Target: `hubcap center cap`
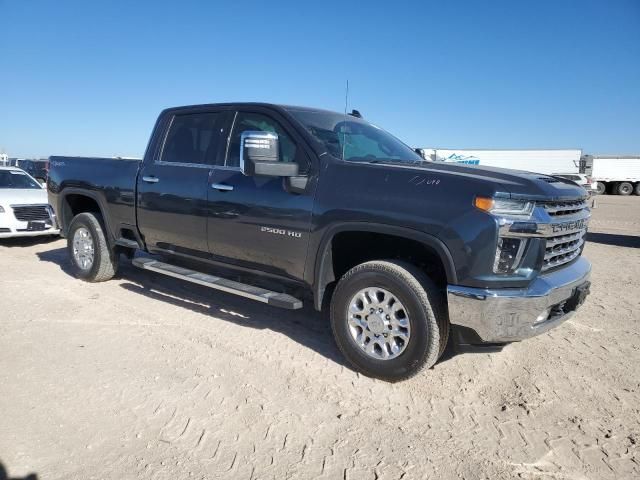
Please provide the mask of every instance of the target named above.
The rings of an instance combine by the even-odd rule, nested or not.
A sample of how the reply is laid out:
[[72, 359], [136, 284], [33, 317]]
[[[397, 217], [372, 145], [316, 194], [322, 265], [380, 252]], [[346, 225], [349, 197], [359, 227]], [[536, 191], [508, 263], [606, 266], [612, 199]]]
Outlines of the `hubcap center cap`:
[[367, 324], [370, 330], [373, 334], [378, 335], [382, 334], [385, 330], [385, 323], [381, 316], [377, 314], [372, 314], [367, 317]]

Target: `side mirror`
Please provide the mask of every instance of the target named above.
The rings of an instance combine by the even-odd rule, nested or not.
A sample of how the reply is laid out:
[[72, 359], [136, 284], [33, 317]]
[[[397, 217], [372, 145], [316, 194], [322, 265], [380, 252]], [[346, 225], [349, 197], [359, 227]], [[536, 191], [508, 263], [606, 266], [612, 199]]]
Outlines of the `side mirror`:
[[298, 163], [280, 162], [279, 142], [278, 135], [270, 132], [254, 131], [245, 131], [241, 134], [240, 151], [240, 167], [243, 174], [247, 176], [269, 176], [290, 177], [297, 176], [299, 172]]

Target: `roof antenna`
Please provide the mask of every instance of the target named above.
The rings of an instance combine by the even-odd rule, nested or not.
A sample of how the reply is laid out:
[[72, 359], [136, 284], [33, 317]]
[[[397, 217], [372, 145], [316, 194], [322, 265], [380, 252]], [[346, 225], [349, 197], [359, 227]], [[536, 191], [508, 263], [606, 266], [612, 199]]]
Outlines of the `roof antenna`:
[[345, 155], [346, 137], [346, 132], [347, 112], [348, 104], [349, 84], [348, 79], [346, 80], [345, 103], [344, 113], [343, 134], [342, 157], [343, 162], [344, 160]]

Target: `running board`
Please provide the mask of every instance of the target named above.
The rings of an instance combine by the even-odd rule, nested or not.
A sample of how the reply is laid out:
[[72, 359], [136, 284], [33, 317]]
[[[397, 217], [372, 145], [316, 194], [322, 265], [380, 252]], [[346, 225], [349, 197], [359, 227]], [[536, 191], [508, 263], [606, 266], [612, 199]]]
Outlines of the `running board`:
[[116, 238], [115, 245], [118, 246], [128, 248], [135, 250], [140, 248], [140, 246], [137, 241], [121, 237], [117, 239]]
[[152, 271], [176, 278], [233, 294], [261, 302], [273, 306], [288, 309], [298, 309], [302, 308], [302, 301], [287, 294], [270, 291], [265, 289], [184, 268], [155, 260], [150, 258], [141, 257], [133, 259], [133, 265], [139, 268]]

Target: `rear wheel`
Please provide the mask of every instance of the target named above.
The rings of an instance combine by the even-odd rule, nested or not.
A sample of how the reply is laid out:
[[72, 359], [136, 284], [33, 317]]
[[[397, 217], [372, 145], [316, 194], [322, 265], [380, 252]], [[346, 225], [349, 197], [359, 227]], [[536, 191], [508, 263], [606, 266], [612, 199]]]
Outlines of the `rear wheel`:
[[639, 182], [635, 184], [634, 190], [634, 194], [638, 196], [640, 196], [640, 182]]
[[625, 196], [630, 195], [633, 191], [633, 187], [631, 183], [627, 182], [620, 182], [617, 186], [616, 190], [619, 195], [621, 195]]
[[598, 195], [602, 195], [606, 193], [606, 185], [602, 182], [597, 182], [596, 189], [597, 189], [597, 193]]
[[331, 301], [331, 324], [336, 343], [349, 362], [359, 371], [366, 375], [389, 381], [403, 380], [416, 374], [423, 368], [429, 368], [435, 363], [446, 347], [449, 327], [443, 295], [429, 278], [415, 266], [401, 262], [391, 261], [372, 261], [358, 265], [345, 274], [337, 285]]
[[102, 224], [102, 218], [98, 213], [83, 212], [73, 218], [67, 236], [67, 248], [75, 277], [91, 282], [99, 282], [111, 279], [115, 274], [118, 268], [117, 255], [109, 248]]

